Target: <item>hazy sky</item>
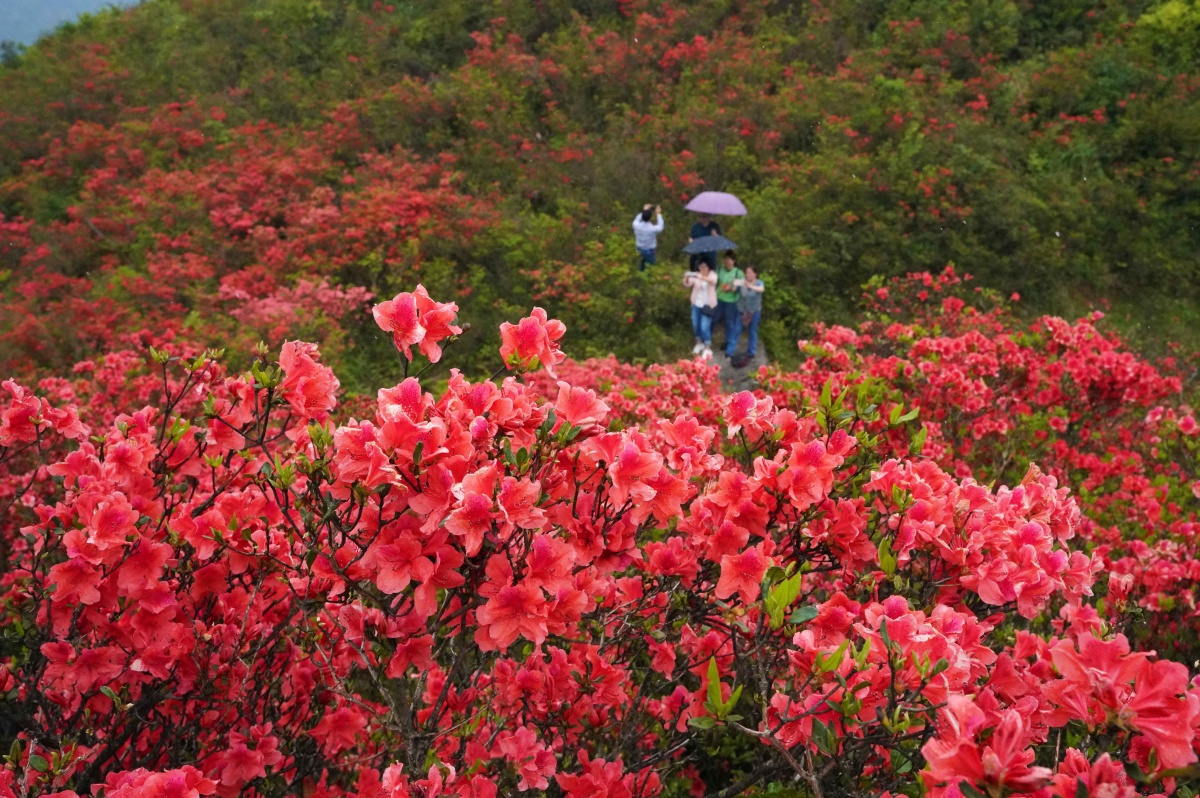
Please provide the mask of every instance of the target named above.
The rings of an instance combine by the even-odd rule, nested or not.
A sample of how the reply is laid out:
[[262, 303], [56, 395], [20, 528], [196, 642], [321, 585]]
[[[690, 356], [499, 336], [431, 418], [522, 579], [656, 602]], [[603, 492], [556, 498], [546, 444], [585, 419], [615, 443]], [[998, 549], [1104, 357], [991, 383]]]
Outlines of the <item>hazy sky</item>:
[[42, 34], [50, 32], [60, 23], [74, 19], [84, 12], [93, 12], [110, 5], [128, 5], [137, 0], [0, 0], [0, 40], [13, 40], [23, 44], [31, 44]]

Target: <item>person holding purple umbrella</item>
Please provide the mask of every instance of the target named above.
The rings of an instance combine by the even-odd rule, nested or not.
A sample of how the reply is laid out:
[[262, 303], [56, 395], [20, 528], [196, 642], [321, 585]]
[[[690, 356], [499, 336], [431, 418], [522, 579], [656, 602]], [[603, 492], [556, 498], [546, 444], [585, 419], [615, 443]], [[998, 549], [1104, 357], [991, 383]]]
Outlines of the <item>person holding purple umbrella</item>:
[[[692, 226], [688, 240], [689, 244], [699, 238], [712, 235], [722, 235], [722, 230], [719, 224], [707, 214], [700, 214], [697, 222]], [[701, 261], [708, 263], [711, 269], [716, 270], [718, 265], [716, 252], [706, 252], [708, 253], [693, 254], [690, 258], [690, 267], [694, 271]]]
[[724, 216], [747, 216], [747, 210], [745, 206], [737, 197], [732, 194], [721, 192], [706, 191], [699, 194], [685, 206], [685, 209], [701, 214]]
[[[692, 226], [689, 243], [708, 235], [723, 235], [720, 225], [713, 220], [711, 216], [744, 216], [748, 213], [745, 206], [735, 195], [724, 192], [706, 191], [700, 193], [687, 204], [684, 208], [699, 214], [699, 220]], [[713, 269], [717, 269], [717, 259], [714, 251], [691, 256], [691, 269], [695, 269], [697, 263], [702, 259], [708, 262]]]

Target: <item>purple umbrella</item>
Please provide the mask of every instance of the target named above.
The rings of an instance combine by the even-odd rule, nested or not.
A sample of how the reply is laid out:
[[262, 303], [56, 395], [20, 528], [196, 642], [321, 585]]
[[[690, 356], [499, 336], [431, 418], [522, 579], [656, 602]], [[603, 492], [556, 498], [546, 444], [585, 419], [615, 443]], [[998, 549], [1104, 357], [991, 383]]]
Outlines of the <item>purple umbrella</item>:
[[747, 210], [743, 203], [735, 196], [728, 193], [707, 191], [699, 194], [685, 206], [686, 210], [713, 215], [732, 216], [747, 216]]

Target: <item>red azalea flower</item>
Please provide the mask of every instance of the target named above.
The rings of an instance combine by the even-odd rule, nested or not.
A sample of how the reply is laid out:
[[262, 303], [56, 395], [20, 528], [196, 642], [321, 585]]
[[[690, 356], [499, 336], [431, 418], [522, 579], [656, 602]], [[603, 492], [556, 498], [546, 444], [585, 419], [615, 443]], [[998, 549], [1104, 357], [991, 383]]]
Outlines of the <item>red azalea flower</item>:
[[560, 321], [548, 318], [545, 309], [535, 307], [531, 315], [522, 319], [515, 325], [505, 322], [501, 324], [501, 356], [508, 369], [531, 370], [542, 364], [550, 375], [554, 377], [554, 368], [566, 358], [560, 350], [558, 342], [566, 331], [565, 325]]

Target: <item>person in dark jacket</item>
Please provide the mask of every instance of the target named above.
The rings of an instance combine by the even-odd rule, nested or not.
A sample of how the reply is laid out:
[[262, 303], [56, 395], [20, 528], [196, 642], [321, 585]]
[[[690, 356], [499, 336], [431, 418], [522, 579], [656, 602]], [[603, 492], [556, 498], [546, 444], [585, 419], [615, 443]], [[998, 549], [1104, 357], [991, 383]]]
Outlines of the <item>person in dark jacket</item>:
[[[722, 235], [722, 230], [719, 224], [707, 214], [700, 214], [697, 221], [692, 226], [688, 241], [690, 243], [705, 236], [714, 235]], [[706, 261], [715, 272], [718, 268], [717, 253], [712, 252], [690, 255], [690, 269], [695, 271], [700, 260]]]

